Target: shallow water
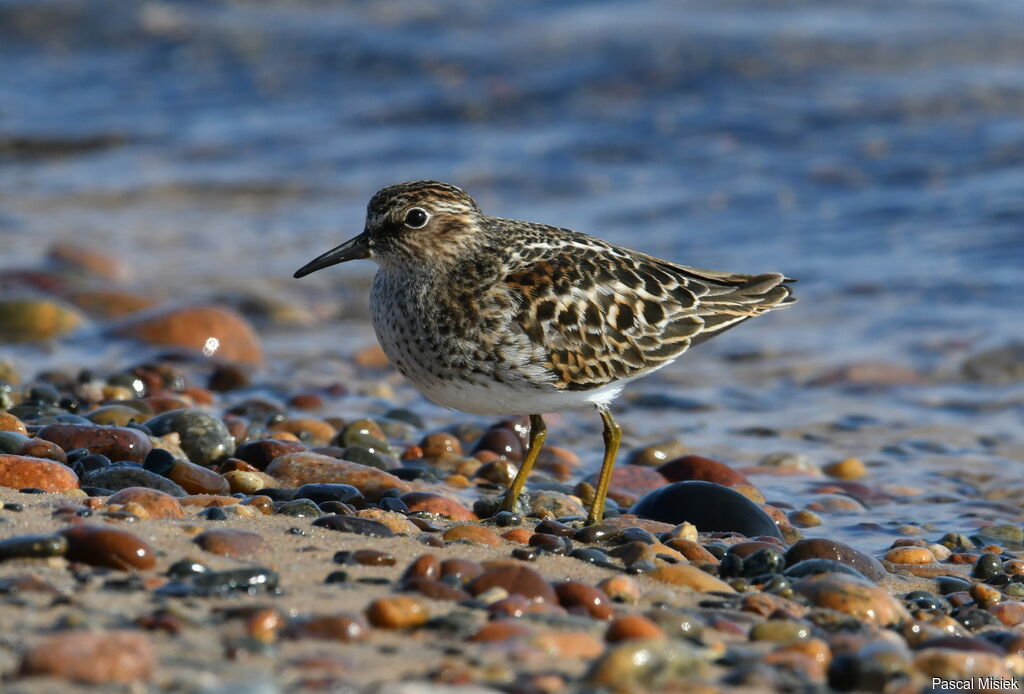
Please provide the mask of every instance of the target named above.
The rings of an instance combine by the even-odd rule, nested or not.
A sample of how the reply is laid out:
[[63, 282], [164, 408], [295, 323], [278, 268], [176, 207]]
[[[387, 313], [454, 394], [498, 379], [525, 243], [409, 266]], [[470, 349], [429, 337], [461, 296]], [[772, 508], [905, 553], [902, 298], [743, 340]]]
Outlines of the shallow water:
[[[361, 229], [364, 202], [381, 185], [417, 178], [447, 179], [468, 189], [489, 213], [572, 227], [687, 264], [749, 272], [777, 270], [798, 278], [799, 305], [730, 333], [633, 388], [620, 407], [630, 445], [678, 436], [695, 450], [746, 465], [775, 450], [802, 453], [818, 464], [851, 454], [875, 462], [869, 482], [973, 499], [1020, 478], [1024, 387], [965, 383], [958, 369], [968, 355], [1024, 337], [1018, 296], [1024, 273], [1024, 66], [1024, 5], [980, 2], [689, 2], [515, 3], [500, 7], [404, 1], [336, 3], [1, 2], [0, 10], [0, 266], [31, 266], [57, 238], [80, 241], [130, 259], [139, 288], [163, 296], [204, 296], [256, 290], [309, 303], [327, 326], [269, 331], [270, 374], [310, 383], [350, 373], [342, 360], [325, 360], [373, 342], [365, 317], [365, 287], [372, 267], [348, 267], [295, 282], [292, 270]], [[866, 516], [827, 515], [824, 530], [879, 550], [892, 527], [912, 520], [969, 532], [968, 513], [1019, 520], [1019, 503], [991, 512], [971, 501], [947, 502], [899, 495], [866, 514], [884, 529], [856, 527]], [[81, 339], [47, 350], [0, 348], [29, 373], [46, 366], [132, 359], [124, 348]], [[837, 379], [810, 386], [831, 368], [864, 360], [903, 365], [923, 374], [920, 383], [884, 388]], [[570, 414], [552, 435], [598, 461], [596, 417]], [[807, 478], [757, 476], [768, 496], [801, 507], [814, 497]], [[396, 396], [441, 426], [457, 420], [399, 384]], [[395, 404], [354, 397], [338, 407], [352, 411]], [[996, 476], [984, 485], [957, 478], [965, 470]], [[754, 427], [774, 433], [763, 437], [739, 434]]]

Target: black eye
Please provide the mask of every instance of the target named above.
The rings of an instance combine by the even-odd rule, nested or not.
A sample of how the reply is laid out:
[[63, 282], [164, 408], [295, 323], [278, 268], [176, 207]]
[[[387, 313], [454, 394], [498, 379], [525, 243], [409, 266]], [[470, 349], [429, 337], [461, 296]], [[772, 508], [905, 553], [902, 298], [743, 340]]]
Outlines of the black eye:
[[429, 215], [424, 209], [417, 207], [413, 207], [407, 211], [404, 221], [405, 225], [411, 228], [418, 229], [425, 226], [429, 219]]

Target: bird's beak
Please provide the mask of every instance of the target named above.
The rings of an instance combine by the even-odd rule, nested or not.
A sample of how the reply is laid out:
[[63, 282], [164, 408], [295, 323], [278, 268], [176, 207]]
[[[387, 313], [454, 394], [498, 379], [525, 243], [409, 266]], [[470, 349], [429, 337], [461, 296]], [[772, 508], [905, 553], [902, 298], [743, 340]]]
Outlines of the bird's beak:
[[295, 278], [301, 278], [312, 273], [333, 265], [357, 259], [365, 259], [370, 257], [369, 240], [368, 233], [364, 232], [335, 248], [319, 256], [305, 265], [293, 274]]

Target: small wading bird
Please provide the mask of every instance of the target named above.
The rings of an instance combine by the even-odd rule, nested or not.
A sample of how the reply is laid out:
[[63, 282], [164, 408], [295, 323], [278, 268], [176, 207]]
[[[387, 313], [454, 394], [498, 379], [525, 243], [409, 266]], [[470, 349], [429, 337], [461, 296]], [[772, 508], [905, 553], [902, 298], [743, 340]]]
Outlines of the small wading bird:
[[544, 442], [546, 429], [541, 413], [595, 405], [604, 423], [604, 457], [587, 524], [600, 522], [621, 434], [608, 406], [628, 382], [668, 365], [689, 348], [745, 320], [795, 301], [786, 277], [776, 273], [749, 275], [699, 269], [668, 262], [573, 231], [530, 222], [487, 217], [467, 193], [452, 185], [427, 180], [397, 184], [378, 191], [369, 202], [364, 232], [313, 260], [295, 273], [297, 279], [332, 265], [356, 259], [373, 259], [378, 265], [369, 297], [375, 333], [388, 359], [428, 398], [441, 406], [482, 415], [530, 414], [529, 448], [516, 477], [504, 498], [501, 509], [512, 511]]

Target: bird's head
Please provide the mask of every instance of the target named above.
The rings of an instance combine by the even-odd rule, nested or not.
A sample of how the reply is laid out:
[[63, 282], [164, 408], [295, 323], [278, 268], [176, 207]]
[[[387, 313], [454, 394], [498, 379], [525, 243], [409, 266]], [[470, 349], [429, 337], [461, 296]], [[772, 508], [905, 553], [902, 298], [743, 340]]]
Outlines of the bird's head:
[[379, 265], [422, 263], [436, 266], [448, 258], [458, 258], [472, 244], [484, 218], [477, 204], [464, 190], [448, 184], [432, 181], [417, 181], [393, 185], [378, 191], [368, 203], [364, 232], [316, 258], [298, 270], [294, 276], [299, 278], [333, 265], [355, 259], [374, 259]]

